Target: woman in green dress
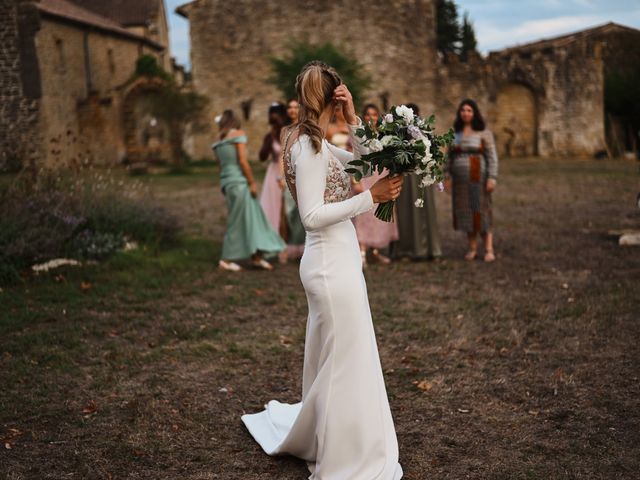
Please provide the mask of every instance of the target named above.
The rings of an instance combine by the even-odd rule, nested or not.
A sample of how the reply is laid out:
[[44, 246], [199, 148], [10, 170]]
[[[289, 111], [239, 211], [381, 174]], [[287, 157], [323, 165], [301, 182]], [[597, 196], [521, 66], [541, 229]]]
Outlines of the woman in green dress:
[[252, 266], [272, 271], [272, 265], [263, 258], [263, 254], [276, 254], [287, 247], [278, 234], [271, 228], [257, 199], [257, 188], [247, 158], [246, 148], [247, 138], [245, 134], [240, 128], [240, 123], [231, 110], [225, 110], [218, 121], [221, 139], [212, 146], [220, 162], [221, 173], [220, 178], [221, 187], [228, 209], [227, 227], [225, 232], [221, 259], [218, 268], [229, 271], [238, 271], [242, 269], [235, 261], [250, 259]]

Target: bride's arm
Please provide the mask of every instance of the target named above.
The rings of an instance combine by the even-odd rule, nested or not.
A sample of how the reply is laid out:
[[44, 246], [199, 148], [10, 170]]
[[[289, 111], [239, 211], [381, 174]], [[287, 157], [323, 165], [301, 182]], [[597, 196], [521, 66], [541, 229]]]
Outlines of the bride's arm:
[[328, 165], [328, 158], [321, 153], [316, 153], [309, 138], [305, 136], [301, 138], [292, 149], [292, 160], [295, 164], [296, 174], [295, 180], [299, 212], [305, 230], [311, 231], [323, 228], [330, 225], [338, 223], [370, 210], [374, 205], [371, 193], [367, 190], [344, 201], [326, 204], [324, 198]]
[[[362, 128], [362, 122], [358, 116], [358, 123], [354, 125], [348, 124], [350, 141], [353, 147], [353, 153], [342, 149], [333, 145], [328, 142], [326, 142], [334, 156], [346, 167], [355, 168], [362, 172], [362, 166], [347, 165], [350, 161], [359, 159], [364, 155], [370, 153], [370, 149], [362, 144], [363, 139], [357, 136], [356, 133], [357, 129]], [[370, 175], [373, 173], [370, 169], [365, 177]]]

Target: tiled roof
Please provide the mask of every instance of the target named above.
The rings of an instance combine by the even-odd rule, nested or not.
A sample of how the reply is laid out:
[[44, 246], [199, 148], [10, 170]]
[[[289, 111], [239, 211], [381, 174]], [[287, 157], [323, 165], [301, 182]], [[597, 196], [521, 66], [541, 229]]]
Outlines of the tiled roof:
[[126, 29], [113, 20], [87, 10], [68, 0], [39, 0], [38, 7], [43, 14], [52, 16], [72, 22], [90, 26], [122, 36], [139, 40], [144, 42], [158, 49], [164, 49], [161, 45]]
[[198, 0], [193, 0], [180, 5], [175, 8], [175, 12], [180, 15], [186, 18], [188, 18], [188, 11], [190, 6], [196, 3], [197, 3]]
[[135, 26], [146, 25], [150, 19], [154, 18], [160, 7], [160, 0], [71, 0], [86, 9], [105, 17], [109, 18], [123, 26]]

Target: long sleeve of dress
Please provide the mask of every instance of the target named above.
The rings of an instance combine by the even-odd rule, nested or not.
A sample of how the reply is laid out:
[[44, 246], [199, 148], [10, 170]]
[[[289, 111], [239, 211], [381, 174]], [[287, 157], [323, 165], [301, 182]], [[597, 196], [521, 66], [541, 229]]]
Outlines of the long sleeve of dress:
[[316, 153], [310, 140], [307, 136], [302, 136], [291, 150], [292, 162], [295, 166], [295, 177], [297, 197], [300, 216], [306, 231], [314, 231], [349, 219], [373, 208], [374, 203], [369, 189], [344, 201], [332, 203], [325, 203], [325, 191], [327, 187], [328, 161], [327, 155], [322, 152]]
[[495, 143], [494, 137], [492, 132], [487, 130], [484, 134], [483, 138], [485, 150], [485, 155], [487, 163], [487, 172], [488, 178], [492, 178], [496, 179], [498, 174], [498, 158]]
[[[333, 145], [327, 142], [328, 147], [335, 157], [346, 167], [351, 168], [355, 168], [362, 173], [362, 166], [347, 165], [350, 161], [359, 159], [364, 155], [370, 153], [370, 149], [362, 144], [362, 138], [358, 137], [356, 134], [357, 129], [362, 127], [362, 122], [358, 117], [358, 125], [348, 125], [349, 129], [349, 135], [351, 143], [353, 147], [354, 152], [349, 152]], [[364, 177], [369, 176], [374, 172], [370, 169]]]

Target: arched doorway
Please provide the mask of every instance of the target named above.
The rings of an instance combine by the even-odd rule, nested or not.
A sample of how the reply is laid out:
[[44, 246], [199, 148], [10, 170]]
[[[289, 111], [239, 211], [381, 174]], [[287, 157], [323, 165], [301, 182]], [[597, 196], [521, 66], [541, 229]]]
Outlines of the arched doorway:
[[126, 162], [131, 163], [143, 162], [154, 163], [164, 163], [172, 161], [172, 151], [169, 139], [169, 130], [166, 124], [149, 113], [151, 109], [149, 104], [155, 100], [159, 92], [164, 85], [164, 80], [157, 78], [140, 77], [129, 86], [124, 97], [123, 108], [123, 118]]
[[498, 153], [503, 156], [512, 157], [532, 156], [537, 155], [537, 128], [538, 124], [536, 96], [532, 89], [522, 83], [509, 83], [502, 87], [497, 95], [494, 124], [494, 131]]

